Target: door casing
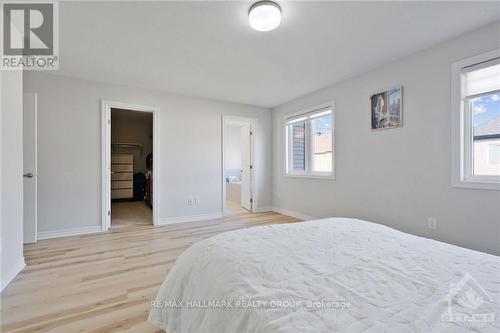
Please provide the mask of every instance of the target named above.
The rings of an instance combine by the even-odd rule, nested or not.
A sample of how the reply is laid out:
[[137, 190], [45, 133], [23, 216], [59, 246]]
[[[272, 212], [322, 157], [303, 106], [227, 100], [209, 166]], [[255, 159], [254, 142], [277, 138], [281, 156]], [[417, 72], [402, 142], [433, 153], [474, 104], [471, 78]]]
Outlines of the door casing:
[[251, 175], [252, 171], [251, 154], [252, 145], [251, 140], [252, 134], [251, 127], [249, 123], [244, 123], [241, 127], [240, 131], [241, 143], [241, 193], [240, 197], [241, 201], [241, 207], [250, 211], [252, 211], [252, 179]]
[[146, 106], [106, 100], [102, 100], [101, 103], [101, 186], [101, 195], [102, 199], [101, 208], [101, 225], [102, 231], [107, 231], [111, 225], [111, 109], [115, 108], [133, 111], [149, 112], [153, 114], [153, 156], [154, 160], [153, 165], [153, 225], [159, 225], [159, 198], [160, 194], [159, 187], [161, 175], [160, 172], [160, 142], [159, 138], [160, 134], [159, 117], [160, 110], [159, 107]]

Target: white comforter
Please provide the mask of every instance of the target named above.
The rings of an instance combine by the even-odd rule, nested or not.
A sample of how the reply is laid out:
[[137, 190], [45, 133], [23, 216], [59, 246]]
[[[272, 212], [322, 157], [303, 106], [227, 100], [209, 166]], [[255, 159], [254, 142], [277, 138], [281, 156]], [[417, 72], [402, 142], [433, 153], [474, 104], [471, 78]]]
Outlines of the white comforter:
[[149, 322], [171, 333], [186, 332], [383, 332], [500, 332], [500, 257], [494, 256], [403, 233], [384, 226], [355, 219], [333, 218], [308, 222], [265, 226], [228, 232], [196, 243], [183, 253], [167, 275], [149, 315]]

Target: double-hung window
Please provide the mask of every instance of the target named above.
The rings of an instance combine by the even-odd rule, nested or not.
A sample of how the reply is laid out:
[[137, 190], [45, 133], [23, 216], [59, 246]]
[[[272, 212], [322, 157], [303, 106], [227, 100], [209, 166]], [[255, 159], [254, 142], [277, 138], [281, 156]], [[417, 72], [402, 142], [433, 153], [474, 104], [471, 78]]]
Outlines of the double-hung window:
[[334, 114], [333, 103], [327, 105], [319, 106], [285, 119], [286, 162], [286, 175], [300, 177], [323, 178], [334, 178]]
[[500, 189], [500, 50], [490, 52], [453, 64], [452, 99], [452, 105], [454, 137], [454, 173], [454, 185], [462, 187], [468, 187], [494, 189]]

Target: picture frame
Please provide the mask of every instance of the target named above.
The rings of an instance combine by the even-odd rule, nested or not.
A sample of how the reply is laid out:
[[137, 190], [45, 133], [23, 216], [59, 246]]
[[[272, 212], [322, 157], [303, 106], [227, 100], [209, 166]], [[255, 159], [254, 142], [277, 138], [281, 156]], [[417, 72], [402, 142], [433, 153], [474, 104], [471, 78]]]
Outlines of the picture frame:
[[370, 96], [370, 114], [371, 116], [370, 127], [372, 131], [402, 127], [403, 117], [403, 86], [392, 87], [381, 92], [375, 93]]

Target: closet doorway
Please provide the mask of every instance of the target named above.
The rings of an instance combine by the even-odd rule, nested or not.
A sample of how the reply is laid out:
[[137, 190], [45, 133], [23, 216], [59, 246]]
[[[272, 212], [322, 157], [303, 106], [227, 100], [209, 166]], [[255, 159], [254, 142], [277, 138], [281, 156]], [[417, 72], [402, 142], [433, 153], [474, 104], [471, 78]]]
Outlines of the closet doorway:
[[157, 153], [158, 149], [156, 139], [157, 109], [147, 107], [127, 105], [111, 102], [103, 102], [103, 120], [104, 124], [103, 139], [103, 159], [104, 163], [103, 180], [103, 231], [114, 228], [155, 224], [157, 195], [156, 186], [158, 182]]

